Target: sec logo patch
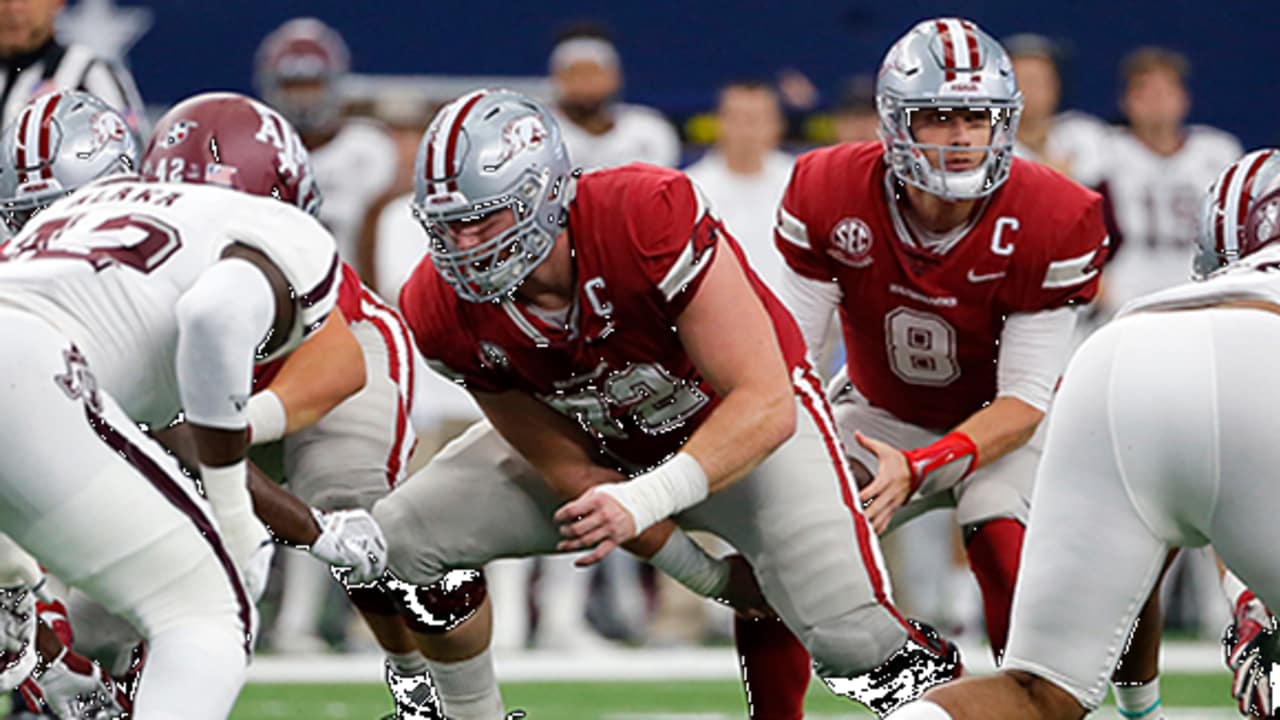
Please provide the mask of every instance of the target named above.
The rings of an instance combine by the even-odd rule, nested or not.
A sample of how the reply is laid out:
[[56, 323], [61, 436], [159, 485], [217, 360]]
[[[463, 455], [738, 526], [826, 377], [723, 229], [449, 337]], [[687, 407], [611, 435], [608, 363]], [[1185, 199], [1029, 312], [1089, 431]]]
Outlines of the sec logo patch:
[[869, 225], [858, 217], [847, 217], [838, 222], [831, 232], [828, 253], [834, 260], [850, 267], [860, 268], [868, 266], [873, 259], [870, 253], [873, 243], [873, 237]]

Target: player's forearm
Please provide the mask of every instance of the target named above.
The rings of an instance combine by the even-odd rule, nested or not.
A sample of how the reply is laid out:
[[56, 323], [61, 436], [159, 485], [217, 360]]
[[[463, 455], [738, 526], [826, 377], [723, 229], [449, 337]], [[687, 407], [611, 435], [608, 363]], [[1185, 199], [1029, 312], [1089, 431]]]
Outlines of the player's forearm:
[[321, 534], [309, 507], [298, 498], [274, 483], [254, 466], [249, 465], [248, 486], [255, 514], [267, 527], [277, 542], [293, 546], [311, 546]]
[[971, 438], [977, 449], [978, 462], [974, 469], [987, 465], [1025, 444], [1032, 436], [1044, 416], [1043, 412], [1014, 397], [1002, 396], [995, 399], [991, 404], [975, 413], [954, 429]]
[[323, 327], [305, 342], [286, 359], [279, 373], [267, 388], [276, 395], [284, 412], [285, 420], [283, 434], [292, 433], [312, 425], [342, 402], [362, 389], [366, 380], [366, 369], [362, 351], [339, 310], [334, 310]]
[[707, 477], [708, 493], [714, 493], [731, 485], [752, 470], [794, 434], [796, 425], [795, 399], [790, 385], [766, 381], [743, 386], [730, 391], [702, 425], [692, 435], [681, 451], [695, 458]]

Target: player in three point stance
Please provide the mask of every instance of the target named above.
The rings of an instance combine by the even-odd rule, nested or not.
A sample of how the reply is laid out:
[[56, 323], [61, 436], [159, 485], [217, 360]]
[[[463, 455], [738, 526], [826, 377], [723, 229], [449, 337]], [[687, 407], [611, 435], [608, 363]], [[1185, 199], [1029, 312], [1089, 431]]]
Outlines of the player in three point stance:
[[[0, 528], [58, 576], [133, 623], [148, 641], [149, 659], [133, 709], [136, 718], [224, 718], [242, 685], [256, 620], [252, 600], [264, 582], [272, 547], [267, 529], [254, 516], [246, 488], [244, 414], [254, 360], [285, 355], [321, 324], [335, 305], [339, 270], [331, 236], [305, 211], [317, 201], [305, 152], [292, 129], [270, 109], [241, 96], [209, 93], [176, 105], [147, 152], [192, 140], [195, 127], [218, 146], [219, 162], [196, 166], [169, 162], [151, 179], [116, 177], [100, 180], [45, 210], [0, 250], [0, 325], [5, 336], [25, 339], [0, 347], [0, 362], [9, 381], [0, 390], [0, 417], [8, 425], [0, 449], [8, 459], [0, 472]], [[49, 181], [45, 171], [59, 140], [53, 118], [65, 96], [53, 95], [25, 118], [18, 185], [32, 191]], [[196, 437], [204, 497], [153, 439], [135, 425], [165, 426], [182, 409]]]
[[[759, 608], [745, 563], [709, 559], [676, 526], [709, 530], [731, 542], [748, 561], [764, 597], [812, 653], [825, 679], [843, 679], [845, 693], [883, 712], [959, 670], [952, 646], [904, 620], [890, 603], [873, 533], [860, 512], [829, 412], [794, 323], [746, 265], [740, 250], [690, 181], [680, 172], [640, 165], [573, 175], [555, 120], [536, 102], [511, 91], [486, 89], [467, 94], [440, 110], [419, 147], [415, 209], [430, 238], [430, 260], [417, 268], [400, 301], [418, 345], [434, 367], [466, 384], [488, 417], [446, 448], [420, 473], [373, 507], [389, 542], [389, 568], [403, 580], [431, 584], [453, 567], [477, 567], [494, 558], [594, 548], [582, 561], [591, 563], [623, 544], [703, 594], [725, 598], [742, 608]], [[490, 680], [487, 606], [444, 638], [427, 638], [452, 652], [451, 671]], [[452, 698], [443, 674], [433, 669], [450, 717], [498, 718], [496, 697], [485, 707]]]
[[[1280, 461], [1274, 441], [1274, 409], [1280, 401], [1280, 387], [1270, 364], [1280, 347], [1280, 151], [1266, 150], [1249, 154], [1226, 169], [1206, 197], [1194, 267], [1201, 280], [1136, 299], [1078, 349], [1066, 372], [1049, 428], [1026, 539], [1024, 564], [1015, 595], [1009, 646], [1003, 672], [993, 677], [962, 681], [938, 689], [892, 716], [895, 720], [1000, 719], [1072, 719], [1082, 717], [1100, 704], [1138, 608], [1156, 583], [1171, 548], [1213, 545], [1223, 562], [1271, 608], [1280, 602], [1280, 574], [1275, 571], [1274, 549], [1279, 541], [1267, 472]], [[1255, 663], [1253, 676], [1238, 677], [1234, 692], [1262, 712], [1246, 693], [1267, 689], [1269, 662]], [[1231, 639], [1233, 660], [1253, 654], [1248, 637]]]

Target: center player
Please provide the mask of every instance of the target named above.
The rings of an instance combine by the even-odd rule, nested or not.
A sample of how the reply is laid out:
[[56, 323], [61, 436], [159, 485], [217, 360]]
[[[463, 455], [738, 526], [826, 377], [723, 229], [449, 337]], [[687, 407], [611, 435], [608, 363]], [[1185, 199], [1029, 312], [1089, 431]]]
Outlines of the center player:
[[[251, 596], [261, 587], [270, 557], [270, 536], [254, 515], [246, 488], [244, 417], [253, 360], [288, 353], [328, 315], [335, 303], [338, 265], [331, 236], [301, 210], [315, 201], [305, 150], [288, 124], [268, 109], [239, 96], [207, 94], [171, 109], [187, 121], [155, 141], [159, 146], [183, 143], [196, 123], [218, 129], [219, 162], [202, 165], [168, 164], [159, 183], [112, 177], [48, 208], [0, 251], [0, 315], [4, 336], [24, 339], [0, 348], [6, 374], [0, 493], [0, 527], [60, 577], [131, 621], [147, 637], [151, 663], [142, 678], [134, 711], [137, 718], [225, 718], [243, 681], [255, 620]], [[181, 410], [194, 428], [206, 503], [163, 450], [134, 424], [164, 425]], [[25, 152], [42, 157], [57, 144], [47, 119], [64, 96], [46, 96], [46, 107], [30, 113]], [[34, 162], [18, 169], [33, 190], [46, 181], [43, 166]]]
[[[723, 536], [750, 562], [765, 598], [814, 656], [820, 673], [834, 689], [884, 712], [959, 669], [953, 647], [902, 619], [889, 601], [874, 537], [858, 509], [827, 408], [793, 322], [745, 264], [740, 250], [687, 178], [675, 171], [637, 164], [581, 175], [572, 174], [556, 122], [539, 103], [509, 90], [479, 90], [453, 101], [436, 116], [418, 153], [416, 210], [430, 237], [430, 262], [420, 264], [402, 294], [401, 305], [419, 346], [435, 367], [465, 384], [487, 416], [373, 509], [388, 538], [390, 571], [418, 585], [436, 581], [451, 567], [476, 567], [497, 557], [596, 547], [582, 562], [594, 562], [622, 543], [705, 595], [723, 595], [735, 581], [731, 566], [704, 557], [666, 518]], [[487, 613], [480, 612], [451, 636], [479, 635], [468, 647], [451, 645], [457, 672], [485, 670]], [[497, 708], [451, 702], [441, 673], [435, 673], [450, 718], [497, 718]]]
[[[1096, 708], [1106, 696], [1106, 678], [1116, 663], [1137, 607], [1157, 583], [1171, 548], [1212, 545], [1223, 561], [1269, 607], [1280, 603], [1280, 573], [1275, 572], [1274, 549], [1280, 538], [1274, 518], [1275, 410], [1280, 398], [1272, 360], [1280, 348], [1280, 152], [1269, 149], [1248, 154], [1225, 169], [1204, 199], [1195, 269], [1205, 279], [1141, 297], [1122, 308], [1118, 319], [1093, 334], [1074, 356], [1065, 376], [1048, 433], [1026, 545], [1027, 565], [1018, 583], [1006, 669], [996, 676], [955, 683], [894, 714], [895, 720], [1075, 720]], [[1237, 698], [1254, 714], [1274, 717], [1266, 687], [1276, 671], [1263, 665], [1249, 681], [1262, 686], [1262, 707], [1247, 695]], [[1241, 648], [1229, 639], [1232, 660]], [[1239, 674], [1233, 693], [1243, 690]]]
[[814, 151], [800, 158], [778, 212], [775, 241], [790, 269], [779, 292], [815, 353], [838, 307], [848, 359], [846, 376], [833, 385], [832, 402], [842, 441], [864, 485], [861, 496], [869, 522], [881, 533], [929, 509], [953, 505], [965, 537], [970, 564], [982, 590], [988, 635], [997, 660], [1004, 651], [1012, 593], [1039, 449], [1031, 440], [1045, 412], [1066, 358], [1075, 321], [1075, 305], [1093, 298], [1107, 241], [1099, 197], [1046, 167], [1013, 158], [1012, 149], [1022, 103], [1007, 55], [997, 42], [967, 19], [941, 18], [919, 23], [890, 49], [880, 71], [877, 92], [881, 142], [852, 143]]

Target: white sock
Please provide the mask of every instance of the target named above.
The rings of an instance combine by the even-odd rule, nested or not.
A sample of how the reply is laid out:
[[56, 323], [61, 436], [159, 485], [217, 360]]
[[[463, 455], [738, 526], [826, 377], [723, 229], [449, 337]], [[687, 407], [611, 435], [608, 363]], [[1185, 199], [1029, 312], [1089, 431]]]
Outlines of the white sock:
[[923, 700], [919, 700], [906, 704], [887, 716], [886, 720], [952, 720], [952, 716], [944, 709], [935, 703]]
[[496, 679], [491, 651], [487, 649], [472, 658], [456, 663], [428, 661], [433, 681], [442, 701], [446, 715], [453, 720], [504, 720], [503, 704]]
[[386, 652], [386, 659], [394, 671], [401, 675], [418, 675], [428, 670], [428, 661], [419, 651], [415, 650], [402, 654]]
[[1144, 684], [1124, 686], [1112, 686], [1120, 715], [1128, 720], [1159, 720], [1163, 718], [1158, 677]]

